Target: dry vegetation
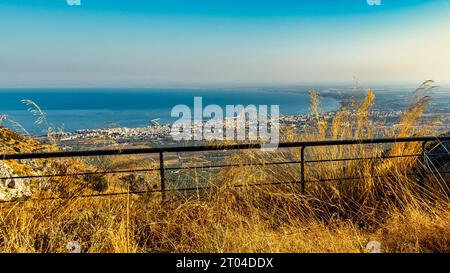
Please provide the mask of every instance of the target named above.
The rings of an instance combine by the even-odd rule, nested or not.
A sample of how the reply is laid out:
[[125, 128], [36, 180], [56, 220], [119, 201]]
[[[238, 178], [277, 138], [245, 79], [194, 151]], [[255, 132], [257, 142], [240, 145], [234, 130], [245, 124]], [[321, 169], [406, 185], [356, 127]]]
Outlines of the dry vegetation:
[[[373, 240], [381, 242], [383, 252], [450, 252], [450, 212], [448, 176], [431, 175], [421, 176], [420, 172], [426, 167], [416, 158], [394, 158], [388, 159], [310, 164], [306, 169], [306, 179], [310, 181], [348, 177], [360, 177], [355, 180], [320, 183], [312, 182], [307, 184], [305, 196], [301, 194], [298, 184], [233, 187], [238, 184], [266, 183], [299, 180], [299, 165], [258, 166], [223, 169], [210, 183], [215, 186], [210, 190], [194, 194], [172, 194], [161, 204], [159, 193], [140, 195], [128, 195], [106, 198], [72, 198], [67, 200], [33, 201], [19, 202], [0, 205], [0, 252], [67, 252], [66, 245], [71, 241], [80, 242], [82, 252], [365, 252], [366, 244]], [[316, 114], [316, 126], [300, 136], [291, 132], [286, 133], [285, 141], [299, 140], [368, 138], [373, 136], [372, 125], [369, 115], [375, 94], [369, 90], [366, 99], [357, 105], [359, 114], [353, 119], [345, 108], [337, 114], [332, 124], [328, 124]], [[325, 147], [307, 149], [307, 158], [314, 159], [411, 154], [420, 153], [421, 143], [410, 143], [385, 147], [365, 145]], [[423, 96], [404, 115], [398, 130], [389, 133], [399, 136], [432, 135], [431, 126], [418, 126], [429, 99]], [[242, 151], [228, 159], [233, 163], [299, 160], [299, 148], [274, 152]], [[311, 99], [313, 113], [320, 112], [319, 97], [312, 92]], [[147, 176], [151, 183], [158, 184], [159, 175]], [[110, 187], [106, 192], [117, 191], [119, 187]], [[88, 190], [82, 191], [77, 187], [77, 194], [85, 194]], [[190, 174], [195, 179], [202, 174]], [[417, 175], [407, 176], [411, 171]], [[71, 185], [70, 180], [63, 185]]]

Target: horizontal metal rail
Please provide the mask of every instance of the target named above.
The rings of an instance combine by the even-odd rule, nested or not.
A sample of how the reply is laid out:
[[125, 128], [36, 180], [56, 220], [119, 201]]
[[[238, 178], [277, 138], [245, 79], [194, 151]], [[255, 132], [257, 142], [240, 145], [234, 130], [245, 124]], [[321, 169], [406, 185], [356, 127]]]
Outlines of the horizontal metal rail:
[[[42, 153], [34, 153], [6, 154], [0, 155], [0, 160], [25, 159], [35, 159], [56, 158], [75, 157], [98, 156], [112, 155], [151, 154], [183, 152], [219, 151], [228, 150], [259, 149], [266, 148], [265, 144], [256, 143], [254, 144], [241, 144], [221, 145], [189, 146], [142, 148], [116, 149], [99, 150], [79, 151], [46, 152]], [[346, 145], [367, 144], [400, 143], [415, 142], [446, 141], [450, 140], [450, 137], [437, 137], [420, 137], [398, 138], [382, 138], [355, 140], [335, 140], [317, 141], [295, 142], [289, 142], [279, 143], [278, 148], [284, 148], [330, 146]]]
[[[427, 154], [425, 148], [427, 143], [434, 141], [441, 142], [446, 141], [450, 141], [450, 136], [443, 137], [420, 137], [398, 138], [384, 138], [353, 140], [335, 140], [321, 141], [291, 142], [279, 143], [278, 148], [301, 148], [300, 153], [301, 161], [262, 162], [237, 164], [165, 167], [164, 161], [164, 153], [195, 152], [236, 150], [265, 148], [264, 144], [243, 144], [221, 145], [196, 146], [120, 149], [97, 150], [81, 151], [70, 151], [35, 153], [15, 154], [8, 154], [0, 155], [0, 160], [44, 159], [55, 158], [84, 157], [95, 156], [118, 155], [155, 154], [159, 156], [159, 167], [154, 168], [92, 172], [51, 174], [9, 177], [1, 177], [0, 180], [11, 179], [49, 178], [54, 177], [75, 176], [102, 175], [124, 173], [151, 172], [156, 171], [160, 171], [160, 189], [140, 192], [130, 192], [101, 194], [97, 194], [86, 196], [77, 196], [81, 197], [111, 196], [125, 194], [138, 194], [152, 192], [161, 192], [164, 201], [165, 192], [172, 191], [185, 191], [207, 189], [212, 187], [204, 187], [184, 188], [166, 189], [166, 176], [165, 171], [170, 171], [196, 169], [204, 169], [234, 167], [257, 166], [292, 164], [301, 164], [300, 177], [300, 181], [293, 181], [256, 184], [235, 185], [232, 187], [254, 186], [288, 184], [300, 184], [302, 194], [305, 194], [305, 183], [313, 182], [340, 181], [362, 179], [365, 177], [349, 177], [326, 179], [310, 180], [306, 180], [305, 171], [305, 163], [311, 163], [364, 160], [379, 160], [392, 158], [415, 157], [422, 157], [425, 163], [426, 157], [444, 156], [450, 153], [434, 153]], [[338, 158], [307, 160], [305, 158], [305, 149], [308, 147], [319, 147], [345, 145], [378, 144], [409, 143], [417, 142], [422, 144], [422, 154], [392, 155], [384, 155], [367, 157], [347, 158]], [[421, 174], [435, 174], [435, 171]], [[58, 197], [48, 199], [48, 200], [61, 199]], [[440, 174], [449, 173], [448, 172], [437, 172]]]
[[[129, 191], [106, 193], [100, 194], [77, 195], [61, 197], [32, 198], [23, 200], [15, 201], [13, 202], [38, 201], [43, 201], [66, 200], [81, 198], [93, 198], [110, 197], [128, 195], [141, 195], [153, 193], [176, 192], [186, 192], [193, 191], [208, 190], [218, 188], [218, 186], [204, 186], [202, 187], [174, 188], [164, 189], [157, 189], [138, 191]], [[367, 176], [355, 177], [351, 177], [337, 178], [314, 180], [308, 180], [304, 182], [308, 183], [347, 181], [370, 178], [377, 179], [389, 177], [397, 177], [399, 174], [393, 174], [389, 175]], [[291, 181], [277, 182], [262, 183], [258, 183], [242, 184], [230, 185], [230, 188], [234, 188], [236, 189], [248, 187], [255, 187], [274, 186], [279, 185], [300, 184], [303, 182], [299, 180], [295, 180]], [[421, 175], [444, 174], [450, 173], [450, 171], [446, 171], [444, 172], [429, 172], [421, 173]], [[399, 175], [407, 176], [418, 175], [414, 173], [407, 173], [405, 174], [401, 174]], [[0, 201], [0, 203], [11, 203], [11, 201]]]
[[[0, 180], [15, 179], [22, 179], [45, 178], [72, 176], [106, 175], [110, 174], [133, 173], [151, 172], [160, 171], [159, 167], [155, 168], [139, 169], [121, 170], [117, 170], [93, 172], [70, 173], [66, 173], [48, 174], [24, 176], [4, 177], [0, 177]], [[202, 169], [222, 168], [239, 167], [264, 166], [278, 165], [301, 164], [301, 161], [281, 161], [279, 162], [263, 162], [253, 163], [235, 164], [213, 165], [188, 166], [182, 167], [165, 167], [164, 169], [168, 171]], [[414, 157], [418, 157], [423, 155], [421, 154], [415, 154], [413, 155], [382, 156], [374, 157], [344, 158], [329, 159], [313, 160], [305, 160], [304, 162], [305, 164], [312, 163], [324, 163], [346, 161], [369, 160], [375, 160], [397, 158]], [[439, 153], [435, 154], [427, 155], [429, 157], [434, 157], [448, 155], [450, 155], [446, 153]]]

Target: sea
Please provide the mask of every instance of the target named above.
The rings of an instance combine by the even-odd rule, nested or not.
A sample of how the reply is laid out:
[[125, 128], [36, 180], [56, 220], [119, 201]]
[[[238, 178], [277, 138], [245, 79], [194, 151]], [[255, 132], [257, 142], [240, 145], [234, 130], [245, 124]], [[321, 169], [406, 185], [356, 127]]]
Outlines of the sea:
[[[203, 107], [213, 103], [225, 109], [226, 105], [279, 105], [281, 115], [297, 115], [309, 113], [309, 98], [306, 92], [288, 92], [252, 89], [233, 89], [183, 88], [119, 89], [92, 89], [84, 88], [82, 89], [0, 89], [0, 115], [7, 115], [8, 119], [2, 124], [9, 127], [18, 127], [9, 120], [20, 125], [33, 135], [44, 135], [47, 129], [43, 124], [36, 124], [37, 117], [29, 110], [30, 106], [24, 104], [21, 100], [32, 100], [42, 109], [50, 126], [61, 129], [66, 132], [71, 132], [82, 129], [92, 129], [126, 127], [131, 128], [144, 127], [150, 125], [152, 120], [156, 119], [161, 124], [173, 123], [177, 118], [171, 116], [171, 111], [174, 106], [181, 104], [193, 107], [195, 97], [202, 97]], [[332, 98], [324, 97], [322, 101], [322, 107], [325, 112], [339, 109], [339, 102]]]

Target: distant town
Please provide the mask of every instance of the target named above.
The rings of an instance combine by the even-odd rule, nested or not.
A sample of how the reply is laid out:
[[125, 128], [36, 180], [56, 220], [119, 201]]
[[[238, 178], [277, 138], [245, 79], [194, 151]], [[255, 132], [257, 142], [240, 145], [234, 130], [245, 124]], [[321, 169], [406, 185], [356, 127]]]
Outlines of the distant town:
[[[146, 127], [134, 128], [119, 127], [115, 128], [91, 129], [83, 129], [72, 132], [62, 132], [57, 135], [60, 144], [68, 149], [75, 147], [90, 145], [95, 145], [118, 144], [130, 146], [139, 145], [151, 146], [160, 145], [175, 145], [178, 143], [173, 140], [171, 133], [171, 125], [167, 124], [153, 124]], [[400, 125], [400, 118], [403, 113], [402, 110], [391, 111], [374, 110], [369, 114], [374, 123], [376, 129], [382, 131], [386, 129], [394, 130], [396, 126]], [[280, 131], [282, 135], [286, 128], [290, 128], [299, 133], [303, 130], [307, 130], [313, 123], [316, 117], [309, 114], [294, 116], [280, 116]], [[435, 130], [440, 131], [448, 130], [450, 122], [450, 114], [434, 113], [427, 113], [424, 122], [439, 118], [442, 121], [440, 125], [435, 125]], [[330, 124], [336, 115], [336, 110], [319, 114], [319, 119], [326, 121]], [[350, 118], [354, 118], [357, 114], [357, 110], [350, 110]], [[245, 130], [249, 131], [247, 122]], [[196, 128], [193, 123], [191, 129]], [[45, 139], [44, 136], [39, 138]]]

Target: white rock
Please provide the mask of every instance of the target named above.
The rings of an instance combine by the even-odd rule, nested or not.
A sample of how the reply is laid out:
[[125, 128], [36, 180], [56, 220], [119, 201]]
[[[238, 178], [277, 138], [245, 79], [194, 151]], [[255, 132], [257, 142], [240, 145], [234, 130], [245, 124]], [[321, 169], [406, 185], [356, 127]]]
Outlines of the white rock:
[[366, 246], [366, 251], [370, 253], [381, 253], [381, 243], [377, 241], [370, 241]]
[[[0, 201], [13, 201], [22, 198], [31, 196], [31, 188], [27, 180], [22, 179], [18, 179], [11, 178], [7, 179], [0, 179]], [[14, 177], [14, 171], [7, 164], [0, 160], [0, 178], [9, 177]]]
[[71, 253], [81, 253], [81, 246], [79, 242], [75, 241], [71, 241], [67, 243], [66, 249]]

